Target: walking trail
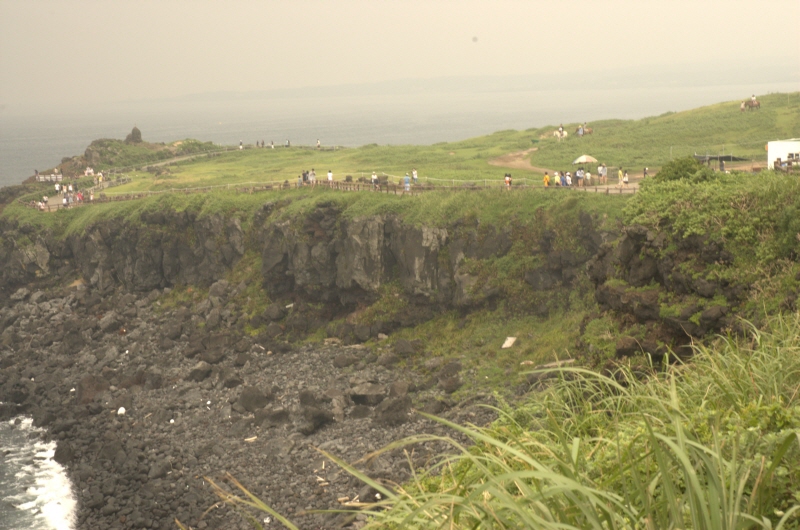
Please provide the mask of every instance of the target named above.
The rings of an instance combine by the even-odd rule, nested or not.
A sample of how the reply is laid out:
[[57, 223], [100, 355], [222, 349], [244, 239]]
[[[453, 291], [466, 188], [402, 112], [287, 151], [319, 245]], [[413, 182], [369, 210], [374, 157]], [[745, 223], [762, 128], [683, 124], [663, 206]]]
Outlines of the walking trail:
[[546, 171], [553, 173], [552, 169], [537, 167], [530, 165], [529, 155], [539, 148], [534, 147], [526, 150], [506, 154], [488, 161], [490, 165], [494, 166], [538, 172], [542, 173]]

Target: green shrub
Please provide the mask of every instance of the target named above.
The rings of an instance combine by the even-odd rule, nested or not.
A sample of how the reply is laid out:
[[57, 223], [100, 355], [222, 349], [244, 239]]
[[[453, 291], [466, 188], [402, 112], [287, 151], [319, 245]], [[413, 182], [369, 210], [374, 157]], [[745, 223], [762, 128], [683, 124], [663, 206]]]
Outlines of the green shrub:
[[661, 168], [654, 178], [658, 182], [673, 181], [675, 180], [688, 179], [693, 176], [705, 167], [693, 157], [688, 157], [678, 158], [667, 163]]

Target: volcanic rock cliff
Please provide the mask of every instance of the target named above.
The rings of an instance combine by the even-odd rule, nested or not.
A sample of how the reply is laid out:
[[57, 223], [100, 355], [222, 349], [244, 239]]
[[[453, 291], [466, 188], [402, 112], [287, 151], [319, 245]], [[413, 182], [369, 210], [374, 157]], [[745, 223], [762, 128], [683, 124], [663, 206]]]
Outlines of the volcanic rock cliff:
[[[727, 325], [726, 315], [745, 298], [746, 286], [708, 281], [701, 274], [704, 264], [731, 263], [733, 257], [718, 244], [697, 236], [677, 241], [641, 226], [607, 228], [587, 213], [578, 215], [572, 228], [574, 239], [570, 246], [554, 245], [555, 232], [545, 226], [533, 241], [510, 226], [482, 226], [462, 221], [443, 227], [409, 225], [395, 215], [346, 218], [332, 205], [323, 204], [304, 215], [283, 218], [276, 204], [267, 203], [250, 219], [214, 215], [201, 217], [189, 212], [159, 211], [142, 214], [137, 221], [113, 219], [89, 226], [84, 232], [62, 238], [5, 222], [0, 241], [0, 290], [10, 296], [19, 287], [41, 283], [45, 285], [82, 278], [91, 291], [100, 295], [119, 289], [129, 292], [147, 292], [177, 285], [206, 287], [228, 275], [247, 251], [259, 254], [261, 263], [260, 281], [271, 299], [300, 305], [290, 324], [295, 332], [306, 333], [378, 300], [382, 285], [398, 284], [409, 307], [385, 322], [375, 322], [369, 331], [345, 324], [330, 333], [346, 340], [365, 340], [398, 327], [418, 324], [442, 310], [457, 309], [467, 312], [508, 296], [502, 286], [462, 265], [505, 256], [515, 243], [528, 246], [522, 252], [538, 257], [537, 265], [523, 272], [530, 292], [542, 294], [529, 309], [544, 316], [564, 299], [579, 278], [589, 278], [599, 306], [643, 323], [657, 324], [661, 346], [675, 346]], [[676, 314], [664, 314], [664, 293], [706, 300]], [[682, 265], [691, 264], [692, 274]]]
[[[493, 417], [477, 403], [492, 403], [490, 395], [451, 398], [470, 375], [459, 361], [429, 356], [423, 341], [389, 340], [375, 352], [358, 344], [431, 319], [445, 311], [472, 312], [504, 306], [544, 317], [570, 311], [571, 295], [580, 290], [598, 303], [585, 318], [574, 350], [592, 360], [595, 344], [588, 330], [594, 318], [612, 318], [620, 325], [611, 356], [661, 356], [709, 333], [729, 326], [747, 291], [744, 286], [708, 280], [703, 273], [708, 264], [725, 267], [734, 259], [720, 245], [701, 237], [675, 239], [641, 226], [621, 226], [580, 210], [564, 225], [494, 226], [463, 218], [444, 226], [414, 225], [396, 215], [346, 216], [333, 204], [321, 203], [308, 212], [287, 215], [282, 204], [266, 203], [250, 217], [167, 210], [145, 212], [135, 219], [109, 218], [66, 236], [3, 220], [0, 233], [0, 418], [29, 413], [59, 441], [58, 460], [66, 464], [82, 505], [78, 528], [172, 528], [174, 516], [195, 527], [248, 528], [236, 513], [218, 510], [202, 518], [215, 499], [200, 477], [230, 471], [271, 504], [309, 529], [359, 525], [355, 517], [312, 516], [305, 510], [336, 507], [339, 497], [368, 499], [375, 494], [321, 457], [313, 447], [322, 447], [351, 462], [402, 436], [423, 432], [442, 433], [441, 426], [413, 414], [412, 406], [462, 422], [484, 423]], [[365, 471], [380, 481], [402, 481], [409, 477], [406, 458], [399, 449], [376, 460]], [[524, 265], [516, 278], [498, 281], [492, 265], [505, 258]], [[171, 305], [165, 303], [172, 288], [202, 292], [202, 299]], [[266, 292], [270, 304], [249, 314], [243, 306], [247, 292]], [[317, 346], [300, 345], [297, 340], [321, 329], [329, 339]], [[413, 464], [422, 465], [442, 447], [418, 446]], [[349, 318], [381, 303], [393, 307], [368, 319]], [[250, 276], [232, 280], [243, 263], [259, 264]], [[525, 393], [534, 379], [515, 387]]]

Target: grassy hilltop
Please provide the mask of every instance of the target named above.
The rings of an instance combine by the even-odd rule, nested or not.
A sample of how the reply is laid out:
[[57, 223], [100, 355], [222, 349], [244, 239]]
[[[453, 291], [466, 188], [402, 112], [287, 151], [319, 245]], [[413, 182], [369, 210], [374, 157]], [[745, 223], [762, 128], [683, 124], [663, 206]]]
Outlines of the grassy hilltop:
[[[559, 124], [520, 131], [509, 130], [461, 141], [423, 146], [379, 146], [374, 144], [352, 149], [322, 150], [303, 148], [248, 149], [226, 152], [210, 158], [189, 159], [146, 171], [126, 171], [135, 181], [114, 191], [121, 192], [235, 184], [247, 182], [288, 181], [293, 184], [300, 172], [314, 168], [320, 181], [331, 169], [338, 181], [346, 176], [367, 177], [374, 171], [398, 178], [416, 167], [423, 182], [449, 186], [453, 181], [500, 181], [506, 171], [511, 171], [517, 183], [540, 184], [542, 169], [569, 170], [573, 159], [587, 153], [610, 166], [630, 168], [636, 174], [646, 165], [653, 171], [672, 159], [695, 154], [730, 154], [752, 160], [744, 165], [749, 169], [754, 163], [763, 165], [766, 155], [764, 148], [767, 141], [800, 136], [800, 93], [767, 95], [761, 98], [762, 107], [759, 111], [739, 112], [739, 101], [721, 103], [692, 110], [636, 120], [606, 120], [588, 123], [595, 133], [579, 139], [574, 133], [577, 124], [563, 124], [570, 137], [560, 142], [551, 135]], [[198, 153], [210, 149], [209, 145], [186, 140], [177, 146], [130, 145], [120, 141], [103, 140], [86, 149], [90, 156], [96, 152], [96, 169], [149, 164], [163, 160], [171, 151], [176, 156]], [[519, 158], [530, 162], [527, 168], [518, 165], [513, 169], [489, 163], [502, 155], [530, 150]]]

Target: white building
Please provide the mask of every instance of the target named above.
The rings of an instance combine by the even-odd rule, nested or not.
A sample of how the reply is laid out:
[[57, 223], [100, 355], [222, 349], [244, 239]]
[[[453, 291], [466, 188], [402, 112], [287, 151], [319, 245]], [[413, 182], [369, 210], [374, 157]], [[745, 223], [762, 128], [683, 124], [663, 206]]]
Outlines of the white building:
[[800, 138], [767, 142], [767, 165], [768, 169], [774, 169], [774, 164], [779, 158], [782, 164], [788, 162], [794, 165], [800, 164]]

